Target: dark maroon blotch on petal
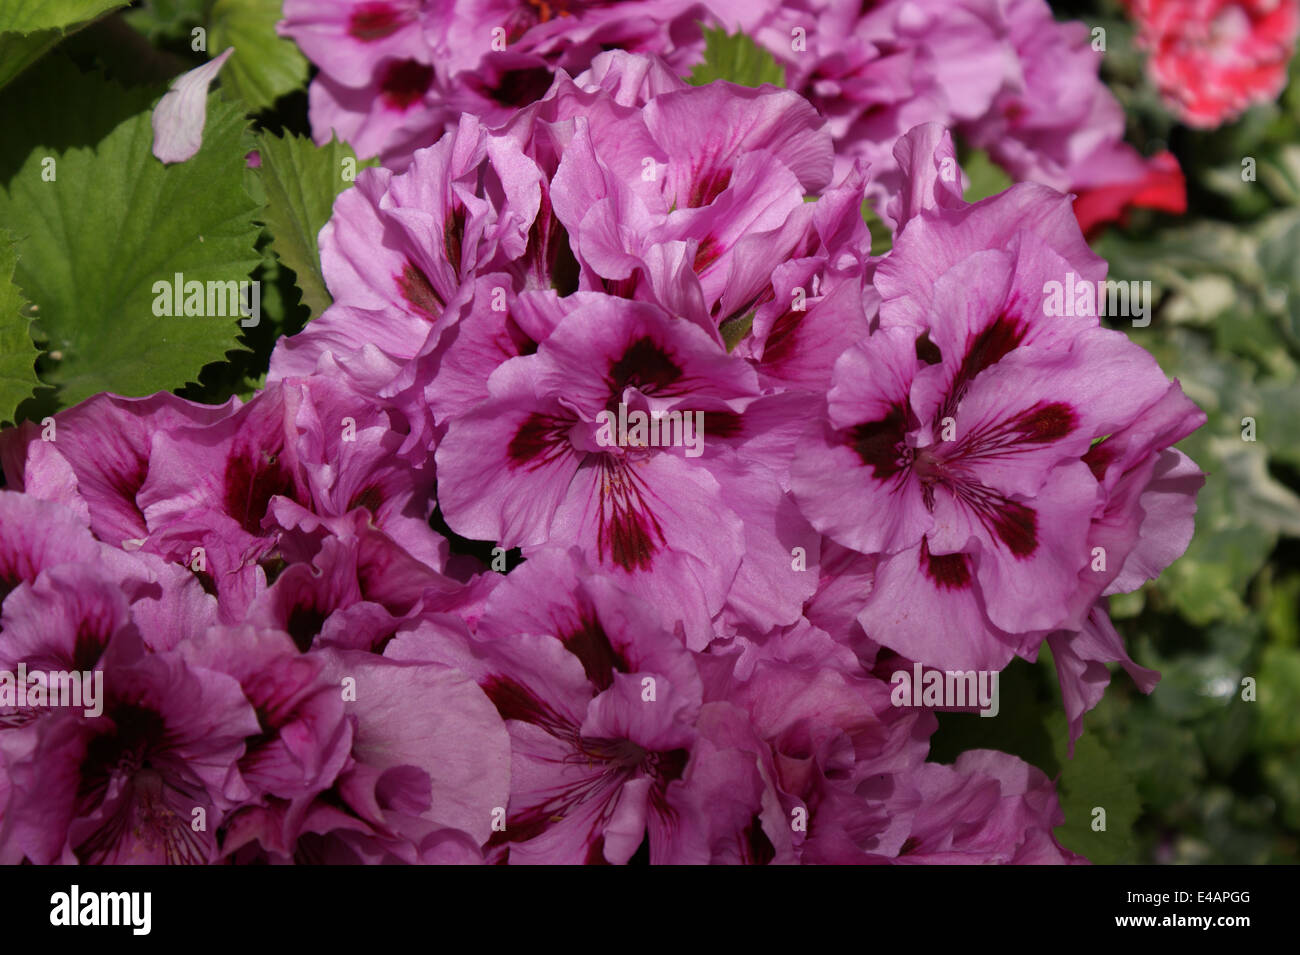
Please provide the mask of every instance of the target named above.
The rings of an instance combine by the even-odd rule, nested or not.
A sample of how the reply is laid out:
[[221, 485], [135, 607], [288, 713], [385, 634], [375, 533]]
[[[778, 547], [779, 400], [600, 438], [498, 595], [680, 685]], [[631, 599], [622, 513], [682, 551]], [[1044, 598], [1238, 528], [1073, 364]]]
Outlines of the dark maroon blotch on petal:
[[711, 438], [724, 439], [734, 438], [741, 434], [744, 428], [742, 416], [734, 412], [722, 410], [710, 410], [703, 413], [703, 425], [702, 432]]
[[359, 5], [352, 13], [348, 28], [349, 35], [364, 42], [373, 42], [389, 36], [398, 30], [403, 24], [400, 12], [390, 4], [382, 2], [369, 2]]
[[796, 341], [802, 320], [807, 313], [791, 309], [782, 314], [773, 324], [764, 343], [762, 359], [764, 364], [779, 364], [796, 354]]
[[706, 237], [698, 244], [696, 256], [693, 261], [693, 270], [697, 273], [701, 273], [711, 266], [720, 256], [722, 251], [720, 243], [711, 235]]
[[623, 461], [601, 460], [599, 524], [597, 530], [598, 554], [602, 562], [608, 557], [614, 564], [630, 572], [650, 569], [660, 544], [667, 543], [662, 528], [642, 498], [640, 480], [632, 469]]
[[923, 573], [941, 589], [960, 590], [970, 587], [972, 582], [972, 574], [967, 555], [960, 553], [944, 555], [933, 555], [928, 551], [928, 538], [923, 538], [920, 553], [920, 566]]
[[665, 350], [648, 337], [642, 337], [629, 345], [621, 357], [612, 363], [608, 376], [612, 397], [616, 405], [626, 387], [633, 386], [648, 395], [657, 393], [681, 379], [682, 371]]
[[499, 77], [495, 85], [489, 92], [492, 99], [503, 106], [520, 107], [526, 106], [542, 98], [549, 89], [553, 79], [551, 72], [545, 67], [538, 66], [504, 71]]
[[1015, 319], [1004, 313], [972, 339], [955, 376], [940, 417], [951, 416], [974, 378], [984, 370], [1001, 360], [1022, 342], [1028, 329]]
[[258, 535], [262, 534], [262, 526], [271, 498], [278, 495], [294, 498], [295, 486], [291, 475], [280, 461], [281, 447], [269, 453], [257, 448], [243, 448], [228, 459], [226, 468], [224, 504], [226, 511], [248, 533]]
[[760, 817], [756, 813], [742, 833], [743, 843], [745, 854], [745, 861], [752, 865], [769, 865], [774, 859], [776, 854], [774, 846], [763, 830]]
[[434, 289], [428, 277], [418, 266], [408, 260], [404, 267], [401, 275], [396, 278], [397, 285], [406, 301], [417, 311], [431, 319], [437, 318], [445, 304]]
[[896, 404], [883, 419], [858, 425], [849, 430], [848, 443], [866, 466], [871, 467], [875, 478], [885, 480], [893, 477], [903, 469], [904, 463], [901, 458], [906, 426], [903, 408]]
[[698, 208], [710, 204], [729, 186], [732, 176], [732, 170], [728, 167], [709, 167], [697, 173], [693, 180], [686, 206], [688, 208]]
[[410, 59], [391, 62], [385, 69], [379, 84], [383, 101], [391, 108], [404, 111], [422, 98], [432, 84], [434, 72], [431, 66]]
[[1106, 438], [1092, 446], [1082, 459], [1089, 467], [1093, 475], [1099, 482], [1103, 480], [1110, 465], [1118, 455], [1118, 451], [1114, 442]]
[[1028, 557], [1034, 553], [1038, 544], [1036, 511], [1022, 504], [1004, 499], [998, 505], [993, 518], [994, 529], [998, 536], [1014, 555], [1021, 558]]
[[627, 673], [631, 671], [626, 661], [610, 642], [607, 634], [598, 620], [585, 616], [575, 631], [561, 638], [566, 648], [579, 659], [589, 680], [602, 692], [613, 684], [613, 672]]
[[548, 414], [531, 412], [508, 444], [507, 453], [511, 468], [527, 467], [531, 469], [541, 466], [563, 452], [568, 440], [567, 435], [572, 423]]
[[1048, 404], [1040, 404], [1021, 415], [1017, 426], [1025, 441], [1033, 443], [1047, 443], [1064, 437], [1073, 431], [1077, 424], [1077, 417], [1070, 406], [1060, 401]]
[[557, 727], [565, 723], [551, 708], [528, 689], [508, 677], [494, 674], [487, 677], [481, 687], [495, 707], [503, 720], [513, 720], [543, 727]]

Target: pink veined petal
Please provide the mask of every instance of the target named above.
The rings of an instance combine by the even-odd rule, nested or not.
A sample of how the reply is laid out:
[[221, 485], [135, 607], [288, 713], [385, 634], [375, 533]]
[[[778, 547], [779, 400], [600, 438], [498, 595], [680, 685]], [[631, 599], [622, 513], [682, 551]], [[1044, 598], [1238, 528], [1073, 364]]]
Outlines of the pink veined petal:
[[153, 154], [161, 161], [168, 164], [187, 161], [195, 155], [201, 146], [206, 117], [208, 87], [234, 50], [232, 46], [207, 63], [176, 78], [153, 111], [152, 126], [154, 133]]

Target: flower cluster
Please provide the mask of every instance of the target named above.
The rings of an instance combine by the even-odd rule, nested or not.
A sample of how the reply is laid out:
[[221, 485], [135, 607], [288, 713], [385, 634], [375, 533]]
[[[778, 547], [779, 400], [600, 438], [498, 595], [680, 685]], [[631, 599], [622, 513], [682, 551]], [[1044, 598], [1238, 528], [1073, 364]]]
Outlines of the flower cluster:
[[1057, 22], [1045, 0], [891, 0], [866, 5], [835, 0], [799, 0], [793, 3], [711, 3], [726, 23], [752, 33], [785, 67], [788, 86], [802, 92], [828, 119], [842, 167], [853, 158], [864, 158], [872, 165], [872, 199], [882, 199], [897, 188], [899, 169], [893, 158], [894, 143], [914, 125], [935, 121], [956, 130], [972, 145], [986, 151], [1018, 181], [1034, 181], [1077, 196], [1076, 213], [1085, 232], [1116, 218], [1130, 206], [1184, 212], [1186, 191], [1177, 162], [1168, 151], [1147, 160], [1124, 141], [1124, 113], [1098, 74], [1105, 47], [1104, 32], [1094, 33], [1082, 22]]
[[600, 52], [613, 49], [660, 55], [677, 75], [702, 58], [702, 25], [714, 24], [755, 37], [784, 69], [787, 86], [806, 96], [826, 119], [836, 145], [839, 177], [859, 158], [871, 164], [870, 199], [882, 203], [898, 187], [899, 173], [892, 147], [911, 127], [932, 121], [957, 129], [973, 145], [987, 151], [1016, 178], [1078, 194], [1080, 225], [1087, 231], [1136, 206], [1183, 212], [1185, 189], [1177, 161], [1167, 152], [1147, 160], [1125, 142], [1123, 110], [1097, 75], [1102, 54], [1082, 22], [1058, 23], [1044, 0], [890, 0], [869, 4], [839, 0], [661, 0], [615, 3], [563, 0], [547, 3], [436, 4], [413, 0], [286, 0], [281, 31], [296, 40], [321, 71], [311, 88], [311, 120], [318, 142], [337, 134], [364, 155], [381, 155], [388, 167], [405, 168], [414, 149], [432, 144], [467, 112], [494, 126], [547, 93], [559, 71], [572, 76], [588, 68]]
[[[1187, 546], [1201, 472], [1172, 446], [1204, 418], [1143, 350], [1096, 318], [1105, 265], [1085, 245], [1067, 195], [1028, 182], [974, 205], [960, 199], [961, 172], [947, 131], [931, 123], [906, 131], [892, 151], [899, 178], [885, 208], [898, 233], [891, 253], [874, 259], [860, 209], [869, 181], [863, 161], [836, 175], [832, 130], [804, 97], [771, 87], [687, 86], [664, 59], [611, 50], [494, 127], [468, 112], [434, 146], [415, 150], [406, 169], [369, 168], [340, 196], [319, 244], [333, 306], [275, 350], [265, 388], [247, 402], [207, 408], [174, 397], [98, 398], [0, 438], [0, 580], [4, 587], [2, 668], [103, 673], [102, 713], [0, 699], [0, 857], [7, 861], [724, 862], [1075, 862], [1051, 832], [1064, 818], [1048, 777], [1011, 755], [974, 749], [949, 766], [926, 761], [937, 718], [898, 683], [915, 668], [990, 672], [1051, 646], [1074, 739], [1118, 660], [1145, 690], [1157, 677], [1132, 663], [1106, 615], [1106, 599], [1156, 575]], [[391, 23], [370, 3], [362, 34], [418, 61], [417, 6]], [[1052, 308], [1046, 290], [1065, 287], [1069, 307]]]
[[310, 120], [320, 142], [329, 140], [332, 130], [363, 156], [381, 155], [388, 167], [403, 168], [415, 149], [432, 144], [467, 111], [494, 125], [545, 94], [557, 69], [573, 74], [583, 71], [600, 52], [615, 49], [660, 55], [678, 72], [700, 59], [704, 46], [700, 22], [709, 14], [696, 0], [561, 0], [521, 3], [504, 0], [454, 4], [422, 0], [285, 0], [279, 32], [295, 41], [320, 72], [310, 88]]

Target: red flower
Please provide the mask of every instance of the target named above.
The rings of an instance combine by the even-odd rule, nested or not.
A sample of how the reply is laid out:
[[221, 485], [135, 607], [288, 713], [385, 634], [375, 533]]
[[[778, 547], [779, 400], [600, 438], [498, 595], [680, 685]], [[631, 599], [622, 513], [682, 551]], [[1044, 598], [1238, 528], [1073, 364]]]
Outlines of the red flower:
[[1288, 61], [1293, 53], [1300, 15], [1300, 0], [1126, 0], [1139, 26], [1139, 45], [1149, 52], [1148, 69], [1166, 102], [1187, 125], [1210, 129], [1238, 116], [1252, 104], [1273, 99], [1285, 87]]
[[1140, 178], [1078, 190], [1073, 209], [1081, 230], [1091, 239], [1108, 223], [1126, 218], [1127, 211], [1133, 208], [1148, 208], [1178, 214], [1186, 212], [1186, 193], [1184, 177], [1178, 162], [1171, 152], [1165, 151], [1147, 161], [1145, 174]]

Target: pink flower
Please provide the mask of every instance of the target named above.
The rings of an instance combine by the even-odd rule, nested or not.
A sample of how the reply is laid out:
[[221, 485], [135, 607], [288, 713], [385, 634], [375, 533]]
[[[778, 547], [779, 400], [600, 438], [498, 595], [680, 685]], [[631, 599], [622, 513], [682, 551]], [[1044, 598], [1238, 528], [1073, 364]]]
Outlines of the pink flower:
[[442, 662], [472, 676], [506, 722], [511, 738], [510, 800], [507, 815], [488, 840], [488, 853], [494, 859], [519, 863], [625, 863], [647, 840], [650, 862], [705, 862], [703, 818], [687, 810], [683, 794], [702, 690], [693, 655], [660, 622], [653, 607], [631, 598], [603, 574], [592, 574], [576, 555], [552, 549], [528, 561], [495, 593], [475, 635], [434, 620], [400, 635], [385, 653], [394, 660]]
[[585, 70], [601, 51], [613, 48], [664, 55], [676, 73], [685, 72], [703, 50], [700, 25], [706, 11], [692, 0], [643, 0], [616, 4], [566, 0], [535, 4], [498, 2], [467, 4], [432, 3], [427, 0], [334, 0], [322, 5], [308, 0], [288, 0], [279, 32], [294, 39], [321, 71], [310, 89], [310, 116], [315, 138], [323, 143], [335, 133], [363, 156], [380, 155], [389, 168], [404, 169], [416, 149], [433, 144], [467, 112], [495, 125], [544, 95], [559, 70], [573, 76]]
[[1185, 185], [1176, 159], [1168, 152], [1147, 160], [1124, 141], [1125, 111], [1098, 76], [1103, 51], [1094, 46], [1088, 27], [1081, 22], [1057, 22], [1043, 0], [1011, 0], [1006, 9], [1011, 42], [1019, 63], [1021, 79], [996, 94], [986, 111], [961, 123], [957, 129], [974, 145], [985, 150], [1018, 180], [1033, 181], [1079, 195], [1075, 208], [1082, 231], [1092, 233], [1102, 224], [1122, 218], [1128, 208], [1142, 207], [1180, 213], [1186, 209]]
[[103, 715], [87, 718], [76, 710], [56, 709], [31, 726], [36, 742], [29, 756], [6, 767], [12, 791], [5, 814], [6, 852], [18, 851], [40, 865], [64, 862], [121, 864], [204, 863], [219, 857], [215, 834], [224, 813], [248, 794], [235, 765], [244, 751], [245, 739], [258, 731], [256, 714], [233, 678], [214, 671], [187, 666], [175, 652], [146, 654], [135, 637], [115, 640], [103, 664]]
[[593, 566], [615, 575], [644, 596], [674, 607], [696, 646], [708, 642], [709, 619], [720, 611], [744, 551], [743, 523], [705, 457], [684, 446], [615, 446], [601, 439], [602, 416], [674, 411], [690, 420], [700, 452], [725, 443], [738, 429], [737, 415], [758, 396], [756, 376], [746, 363], [719, 350], [703, 331], [652, 306], [595, 294], [568, 314], [533, 355], [514, 358], [499, 366], [488, 381], [488, 397], [471, 412], [453, 420], [437, 452], [440, 503], [451, 529], [471, 539], [499, 541], [506, 547], [579, 544]]
[[1065, 820], [1051, 782], [1042, 771], [1008, 754], [987, 750], [973, 750], [963, 753], [951, 767], [927, 763], [918, 772], [921, 799], [909, 835], [896, 861], [903, 864], [1079, 864], [1087, 861], [1062, 847], [1051, 830]]
[[1238, 117], [1251, 105], [1274, 99], [1287, 83], [1287, 65], [1293, 53], [1300, 22], [1300, 5], [1294, 0], [1127, 0], [1139, 27], [1138, 42], [1149, 54], [1148, 71], [1168, 105], [1187, 125], [1211, 129]]
[[[932, 666], [999, 669], [1017, 652], [1033, 654], [1045, 631], [1081, 626], [1092, 596], [1070, 603], [1092, 567], [1091, 527], [1117, 498], [1086, 457], [1118, 434], [1139, 427], [1145, 437], [1127, 449], [1149, 469], [1153, 456], [1195, 428], [1204, 418], [1186, 399], [1157, 438], [1146, 424], [1172, 388], [1154, 361], [1123, 334], [1098, 327], [1097, 309], [1071, 317], [1049, 311], [1045, 290], [1070, 276], [1095, 274], [1063, 197], [1052, 198], [1026, 183], [975, 206], [933, 205], [903, 224], [894, 249], [877, 271], [882, 327], [839, 357], [828, 396], [828, 421], [809, 428], [810, 448], [792, 466], [791, 486], [800, 508], [816, 528], [848, 548], [882, 557], [859, 620], [870, 639]], [[1191, 522], [1188, 513], [1164, 530], [1172, 536], [1161, 559], [1171, 559]], [[1123, 524], [1130, 534], [1140, 521], [1140, 511], [1127, 510]], [[924, 149], [908, 155], [928, 175]], [[1172, 489], [1190, 504], [1195, 485]]]

